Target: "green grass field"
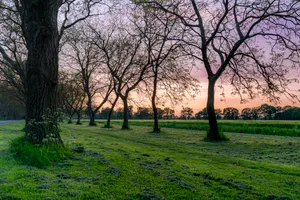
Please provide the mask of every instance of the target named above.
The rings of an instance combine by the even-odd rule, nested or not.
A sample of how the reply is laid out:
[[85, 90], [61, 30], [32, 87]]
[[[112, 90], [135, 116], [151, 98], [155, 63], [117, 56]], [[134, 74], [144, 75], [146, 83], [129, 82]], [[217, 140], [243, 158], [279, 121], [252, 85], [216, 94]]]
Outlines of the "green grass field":
[[[300, 199], [300, 137], [292, 137], [256, 134], [225, 133], [231, 141], [216, 143], [203, 142], [205, 131], [165, 128], [162, 134], [151, 133], [152, 127], [139, 125], [149, 122], [131, 121], [132, 129], [131, 130], [122, 131], [119, 122], [113, 121], [114, 128], [108, 129], [102, 128], [103, 124], [99, 124], [95, 127], [88, 127], [86, 122], [82, 125], [62, 124], [62, 136], [65, 143], [72, 149], [81, 149], [77, 147], [84, 147], [85, 151], [66, 157], [62, 161], [44, 169], [23, 165], [14, 159], [9, 150], [9, 142], [13, 139], [22, 135], [23, 122], [16, 123], [0, 126], [0, 199], [88, 199], [202, 199]], [[271, 125], [296, 126], [300, 125], [299, 123], [272, 122]], [[188, 127], [195, 126], [190, 121]], [[258, 125], [266, 125], [259, 121]]]
[[[276, 120], [272, 121], [272, 120], [267, 121], [263, 120], [220, 120], [218, 123], [223, 132], [242, 133], [256, 134], [273, 135], [289, 136], [300, 137], [300, 121], [280, 121]], [[207, 120], [160, 120], [159, 125], [163, 128], [173, 128], [180, 129], [193, 130], [208, 131], [208, 124]], [[134, 120], [130, 121], [130, 125], [137, 126], [153, 126], [153, 121], [149, 120]], [[122, 123], [122, 121], [116, 120], [112, 122], [120, 126]]]

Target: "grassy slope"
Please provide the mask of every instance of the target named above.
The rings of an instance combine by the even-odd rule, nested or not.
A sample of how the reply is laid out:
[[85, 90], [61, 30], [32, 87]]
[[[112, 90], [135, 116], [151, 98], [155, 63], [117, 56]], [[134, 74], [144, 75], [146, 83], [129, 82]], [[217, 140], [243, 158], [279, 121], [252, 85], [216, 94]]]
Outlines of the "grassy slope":
[[273, 199], [277, 197], [283, 199], [300, 199], [300, 163], [299, 152], [300, 138], [262, 135], [235, 134], [227, 133], [231, 140], [224, 143], [209, 143], [203, 142], [204, 132], [173, 129], [165, 129], [162, 135], [150, 133], [152, 127], [136, 127], [128, 131], [121, 131], [119, 127], [111, 129], [104, 129], [100, 127], [89, 127], [85, 124], [80, 126], [63, 124], [63, 140], [72, 146], [76, 145], [83, 145], [86, 150], [85, 154], [74, 153], [73, 157], [67, 158], [63, 161], [45, 169], [39, 169], [18, 164], [8, 152], [8, 141], [20, 135], [23, 122], [8, 125], [0, 126], [0, 199], [11, 197], [23, 199], [171, 199]]
[[[224, 132], [245, 133], [258, 134], [271, 135], [292, 136], [296, 137], [300, 136], [300, 121], [284, 121], [272, 120], [268, 121], [262, 120], [221, 120], [218, 122], [220, 127]], [[208, 120], [160, 120], [159, 125], [164, 128], [173, 128], [193, 130], [199, 130], [204, 131], [208, 130]], [[129, 125], [140, 126], [153, 126], [153, 120], [131, 120]], [[123, 122], [119, 120], [116, 120], [112, 122], [119, 125]]]

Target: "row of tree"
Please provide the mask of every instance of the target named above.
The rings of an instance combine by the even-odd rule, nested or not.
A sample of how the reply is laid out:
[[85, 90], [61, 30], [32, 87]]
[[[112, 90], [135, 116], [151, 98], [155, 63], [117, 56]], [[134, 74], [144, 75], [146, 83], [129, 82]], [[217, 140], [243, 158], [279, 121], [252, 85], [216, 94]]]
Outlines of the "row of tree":
[[[224, 108], [222, 112], [220, 108], [215, 110], [218, 119], [237, 120], [237, 119], [250, 120], [300, 120], [300, 108], [298, 107], [286, 106], [282, 107], [278, 106], [274, 106], [266, 104], [262, 104], [262, 105], [258, 107], [248, 108], [243, 108], [240, 113], [238, 109], [232, 107]], [[208, 115], [207, 110], [205, 107], [204, 109], [195, 114], [194, 118], [199, 119], [208, 119]]]
[[26, 110], [26, 137], [29, 142], [40, 144], [49, 135], [55, 143], [62, 144], [56, 119], [58, 107], [69, 112], [70, 116], [76, 114], [80, 117], [83, 105], [87, 105], [91, 125], [93, 125], [96, 114], [108, 101], [111, 105], [110, 116], [119, 99], [123, 106], [123, 129], [128, 128], [128, 118], [129, 102], [140, 103], [145, 97], [150, 99], [154, 120], [154, 131], [159, 131], [157, 105], [170, 101], [174, 103], [180, 101], [188, 94], [199, 93], [197, 80], [191, 76], [191, 68], [196, 67], [206, 71], [208, 80], [207, 114], [209, 122], [208, 138], [214, 140], [224, 139], [219, 132], [214, 104], [215, 86], [220, 79], [222, 84], [229, 84], [233, 86], [233, 94], [237, 94], [243, 102], [247, 97], [251, 99], [261, 95], [276, 103], [282, 94], [293, 100], [298, 100], [297, 94], [288, 89], [288, 85], [298, 80], [289, 77], [289, 71], [296, 69], [299, 63], [299, 40], [300, 2], [289, 0], [249, 0], [231, 0], [215, 1], [191, 0], [187, 1], [177, 0], [156, 1], [140, 0], [129, 1], [81, 0], [1, 0], [0, 5], [0, 62], [1, 79], [14, 87], [23, 98]]
[[[298, 107], [286, 106], [282, 107], [278, 106], [274, 106], [266, 104], [262, 104], [262, 105], [258, 107], [248, 108], [244, 108], [240, 113], [238, 109], [232, 107], [224, 108], [223, 110], [219, 109], [215, 109], [217, 119], [234, 120], [296, 120], [300, 120], [300, 108]], [[181, 111], [179, 116], [175, 114], [174, 110], [167, 107], [163, 109], [158, 108], [158, 119], [198, 119], [207, 120], [208, 116], [207, 109], [205, 108], [198, 112], [194, 114], [193, 108], [187, 107], [183, 107]], [[149, 107], [138, 107], [135, 113], [132, 105], [131, 107], [130, 105], [129, 118], [134, 119], [153, 119], [153, 110]], [[110, 108], [105, 108], [100, 112], [95, 116], [99, 119], [107, 119]], [[123, 119], [123, 112], [122, 108], [119, 108], [113, 112], [112, 119]]]

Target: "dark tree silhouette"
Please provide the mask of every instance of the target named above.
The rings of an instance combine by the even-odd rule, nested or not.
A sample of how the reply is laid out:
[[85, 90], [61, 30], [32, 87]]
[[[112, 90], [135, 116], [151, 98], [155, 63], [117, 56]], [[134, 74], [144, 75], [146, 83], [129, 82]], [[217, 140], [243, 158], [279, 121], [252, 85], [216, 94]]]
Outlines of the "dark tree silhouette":
[[299, 30], [300, 10], [300, 1], [272, 0], [261, 1], [259, 0], [226, 0], [220, 1], [210, 0], [206, 1], [200, 0], [190, 0], [188, 1], [176, 0], [157, 1], [153, 0], [136, 0], [135, 3], [146, 3], [154, 9], [171, 14], [179, 19], [182, 23], [183, 28], [186, 33], [185, 37], [180, 40], [186, 44], [186, 52], [195, 59], [200, 61], [199, 67], [203, 67], [206, 70], [208, 79], [208, 94], [207, 105], [209, 125], [209, 130], [207, 136], [209, 140], [220, 140], [225, 139], [219, 132], [214, 105], [215, 86], [220, 77], [221, 77], [234, 87], [233, 94], [239, 95], [242, 101], [245, 101], [245, 97], [252, 99], [259, 95], [262, 95], [271, 101], [278, 101], [280, 95], [284, 95], [293, 100], [299, 101], [297, 95], [288, 89], [288, 85], [295, 80], [287, 77], [289, 70], [295, 69], [299, 55], [299, 42], [300, 34]]

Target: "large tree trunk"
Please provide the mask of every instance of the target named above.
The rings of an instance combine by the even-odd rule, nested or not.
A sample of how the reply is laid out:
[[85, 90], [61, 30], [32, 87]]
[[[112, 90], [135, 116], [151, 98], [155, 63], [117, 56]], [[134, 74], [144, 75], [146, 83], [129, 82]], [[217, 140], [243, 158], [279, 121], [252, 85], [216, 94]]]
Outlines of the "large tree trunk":
[[122, 98], [124, 106], [124, 111], [123, 109], [124, 116], [123, 114], [124, 119], [123, 117], [123, 122], [122, 129], [129, 129], [129, 124], [128, 120], [129, 116], [128, 117], [129, 113], [129, 110], [127, 97], [123, 97], [125, 98]]
[[157, 87], [158, 70], [158, 68], [157, 66], [155, 71], [154, 78], [154, 83], [153, 81], [154, 86], [152, 96], [152, 107], [153, 111], [154, 123], [153, 131], [156, 132], [160, 132], [158, 121], [158, 113], [156, 105], [156, 101]]
[[117, 96], [113, 103], [108, 115], [106, 127], [109, 127], [107, 128], [112, 127], [110, 125], [111, 119], [113, 112], [115, 106], [119, 98], [118, 94]]
[[58, 11], [62, 1], [48, 0], [21, 0], [22, 8], [20, 7], [23, 26], [23, 32], [26, 39], [28, 52], [27, 65], [27, 86], [26, 113], [26, 139], [32, 143], [36, 144], [49, 143], [63, 144], [58, 130], [56, 115], [56, 94], [58, 82], [58, 63], [59, 41], [59, 36], [57, 26]]
[[209, 124], [209, 129], [207, 134], [207, 138], [210, 140], [220, 140], [222, 139], [219, 133], [219, 132], [216, 115], [214, 105], [214, 93], [215, 81], [211, 79], [209, 79], [208, 91], [207, 108]]

